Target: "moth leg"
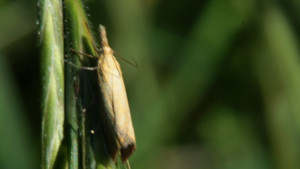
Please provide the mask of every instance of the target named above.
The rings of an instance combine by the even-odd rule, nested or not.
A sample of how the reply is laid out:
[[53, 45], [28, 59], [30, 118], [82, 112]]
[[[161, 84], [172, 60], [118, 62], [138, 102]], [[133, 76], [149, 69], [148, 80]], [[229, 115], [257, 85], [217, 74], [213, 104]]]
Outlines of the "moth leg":
[[73, 67], [78, 68], [76, 69], [81, 69], [93, 71], [98, 69], [98, 67], [91, 67], [83, 66], [79, 66], [69, 61], [65, 61], [66, 63]]
[[[92, 70], [93, 71], [98, 69], [98, 67], [94, 67], [80, 66], [74, 64], [74, 63], [66, 61], [66, 63], [67, 63], [72, 66], [79, 69], [90, 70]], [[83, 52], [75, 50], [71, 48], [70, 47], [70, 51], [71, 51], [77, 54], [85, 56], [92, 58], [94, 58], [94, 59], [98, 57], [93, 55], [83, 53]]]
[[84, 53], [80, 51], [75, 50], [71, 48], [70, 47], [70, 51], [71, 51], [78, 54], [89, 57], [93, 58], [97, 58], [97, 56], [92, 55]]

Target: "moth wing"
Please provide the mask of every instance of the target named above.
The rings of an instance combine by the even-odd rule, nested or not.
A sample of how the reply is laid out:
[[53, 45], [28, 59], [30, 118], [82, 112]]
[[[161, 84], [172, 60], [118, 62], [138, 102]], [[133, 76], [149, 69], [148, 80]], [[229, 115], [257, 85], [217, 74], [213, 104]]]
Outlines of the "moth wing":
[[[120, 147], [122, 161], [126, 161], [135, 149], [135, 138], [130, 112], [126, 91], [120, 66], [115, 57], [111, 54], [107, 54], [99, 61], [98, 65], [99, 67], [98, 74], [103, 98], [106, 109], [106, 122], [109, 126], [108, 130], [112, 130], [118, 145], [112, 145], [110, 149], [110, 153], [113, 158], [115, 158], [117, 152], [116, 147]], [[112, 137], [111, 135], [107, 137]]]
[[128, 101], [124, 82], [121, 69], [119, 64], [115, 58], [113, 57], [115, 64], [117, 70], [113, 73], [115, 73], [119, 72], [119, 76], [113, 76], [112, 78], [114, 79], [113, 86], [113, 101], [115, 117], [115, 130], [117, 137], [119, 143], [121, 147], [121, 157], [122, 161], [126, 161], [131, 154], [132, 154], [135, 149], [136, 142], [135, 137], [134, 131], [132, 123], [130, 110]]
[[99, 97], [103, 99], [104, 107], [105, 105], [105, 109], [104, 111], [100, 113], [101, 117], [102, 126], [104, 135], [105, 135], [105, 140], [108, 150], [109, 155], [110, 155], [113, 160], [116, 160], [116, 158], [120, 148], [118, 141], [116, 138], [114, 126], [115, 124], [115, 114], [113, 108], [113, 96], [112, 87], [113, 89], [111, 75], [109, 72], [111, 71], [109, 64], [111, 63], [106, 59], [105, 58], [103, 54], [101, 54], [98, 63], [98, 78], [100, 86], [101, 92]]

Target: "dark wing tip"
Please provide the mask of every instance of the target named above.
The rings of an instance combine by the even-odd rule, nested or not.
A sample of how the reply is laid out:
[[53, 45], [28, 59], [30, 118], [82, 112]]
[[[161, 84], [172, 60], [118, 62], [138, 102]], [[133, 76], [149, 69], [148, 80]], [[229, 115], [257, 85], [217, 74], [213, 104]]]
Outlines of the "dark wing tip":
[[127, 160], [135, 150], [136, 148], [136, 147], [135, 143], [130, 143], [128, 144], [124, 147], [121, 148], [121, 159], [123, 163], [127, 161]]

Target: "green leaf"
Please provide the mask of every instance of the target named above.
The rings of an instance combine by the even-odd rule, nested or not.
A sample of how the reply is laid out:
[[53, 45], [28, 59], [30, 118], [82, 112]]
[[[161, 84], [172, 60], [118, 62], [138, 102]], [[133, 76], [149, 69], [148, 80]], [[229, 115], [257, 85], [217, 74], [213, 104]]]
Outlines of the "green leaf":
[[41, 34], [41, 43], [42, 47], [41, 56], [42, 93], [42, 114], [42, 169], [52, 169], [54, 165], [57, 156], [63, 137], [64, 111], [64, 59], [63, 36], [62, 9], [62, 1], [58, 0], [41, 0], [41, 26], [40, 30]]

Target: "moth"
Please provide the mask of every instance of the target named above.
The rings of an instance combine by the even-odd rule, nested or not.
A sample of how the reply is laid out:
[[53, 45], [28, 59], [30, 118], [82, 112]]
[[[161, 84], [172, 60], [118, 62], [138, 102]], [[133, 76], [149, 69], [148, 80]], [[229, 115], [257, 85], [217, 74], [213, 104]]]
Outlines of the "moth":
[[[99, 30], [101, 42], [101, 51], [95, 50], [99, 52], [98, 53], [97, 73], [98, 77], [101, 98], [102, 98], [105, 108], [105, 112], [101, 114], [102, 125], [103, 131], [105, 135], [109, 153], [113, 160], [115, 161], [119, 152], [121, 157], [122, 162], [126, 162], [130, 155], [135, 151], [136, 147], [136, 141], [133, 127], [131, 117], [130, 110], [125, 87], [122, 73], [120, 65], [114, 56], [114, 51], [110, 47], [107, 38], [105, 26], [99, 25]], [[89, 56], [93, 56], [86, 54], [71, 49], [71, 51], [75, 52], [79, 54]], [[85, 68], [90, 70], [94, 70], [93, 68], [89, 68], [85, 67]]]
[[[102, 50], [99, 57], [98, 62], [97, 68], [98, 78], [99, 82], [102, 96], [106, 110], [105, 117], [106, 122], [108, 130], [112, 131], [113, 135], [114, 136], [110, 135], [111, 141], [109, 150], [111, 156], [115, 161], [116, 155], [120, 152], [122, 162], [126, 162], [129, 157], [135, 150], [136, 146], [136, 142], [133, 125], [132, 124], [131, 116], [125, 87], [122, 73], [121, 68], [118, 62], [114, 56], [114, 51], [110, 47], [107, 39], [106, 30], [104, 26], [100, 25], [99, 28]], [[117, 143], [115, 145], [111, 144], [113, 142]]]

